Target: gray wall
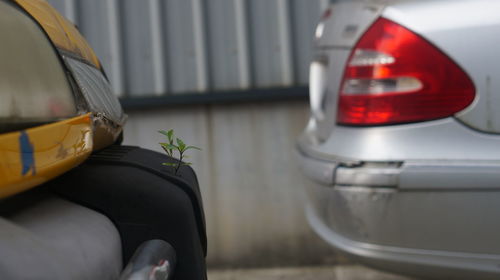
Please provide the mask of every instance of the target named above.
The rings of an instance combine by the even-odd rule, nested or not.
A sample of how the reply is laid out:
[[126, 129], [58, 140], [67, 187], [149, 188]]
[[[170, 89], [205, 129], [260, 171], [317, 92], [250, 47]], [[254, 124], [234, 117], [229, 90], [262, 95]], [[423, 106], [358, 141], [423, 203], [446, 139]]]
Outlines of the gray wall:
[[258, 103], [231, 105], [192, 106], [165, 110], [130, 112], [130, 119], [126, 127], [125, 144], [140, 145], [154, 150], [162, 151], [157, 143], [162, 140], [162, 136], [155, 131], [159, 129], [172, 128], [188, 143], [200, 147], [204, 150], [191, 152], [193, 167], [198, 174], [204, 200], [207, 219], [209, 246], [209, 265], [214, 266], [226, 266], [237, 267], [318, 264], [331, 263], [336, 259], [332, 250], [309, 229], [303, 213], [304, 187], [310, 183], [299, 173], [294, 155], [295, 139], [304, 127], [309, 113], [308, 104], [302, 101], [284, 102]]
[[[303, 85], [307, 83], [313, 33], [322, 8], [329, 0], [48, 0], [77, 24], [102, 61], [117, 95], [128, 96], [167, 95], [193, 93], [205, 94], [215, 91]], [[298, 171], [293, 155], [295, 139], [305, 125], [308, 115], [308, 104], [304, 101], [285, 101], [269, 103], [241, 103], [237, 105], [202, 105], [128, 112], [129, 120], [125, 130], [125, 144], [138, 145], [158, 151], [161, 137], [156, 130], [173, 128], [187, 143], [201, 147], [204, 151], [191, 153], [203, 193], [207, 219], [209, 243], [209, 265], [222, 267], [265, 266], [331, 263], [336, 258], [332, 250], [309, 229], [303, 214], [303, 187], [308, 184]]]

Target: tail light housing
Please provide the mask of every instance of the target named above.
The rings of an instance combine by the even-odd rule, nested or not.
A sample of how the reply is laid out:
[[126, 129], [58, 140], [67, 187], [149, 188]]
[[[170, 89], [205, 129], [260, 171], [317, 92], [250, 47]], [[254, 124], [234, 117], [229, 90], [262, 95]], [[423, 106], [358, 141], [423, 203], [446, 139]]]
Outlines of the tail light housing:
[[475, 99], [475, 88], [473, 83], [466, 73], [452, 60], [436, 47], [420, 36], [400, 25], [385, 18], [379, 18], [365, 33], [358, 42], [353, 50], [346, 66], [340, 90], [337, 114], [337, 123], [344, 125], [383, 125], [424, 121], [448, 117], [464, 109]]

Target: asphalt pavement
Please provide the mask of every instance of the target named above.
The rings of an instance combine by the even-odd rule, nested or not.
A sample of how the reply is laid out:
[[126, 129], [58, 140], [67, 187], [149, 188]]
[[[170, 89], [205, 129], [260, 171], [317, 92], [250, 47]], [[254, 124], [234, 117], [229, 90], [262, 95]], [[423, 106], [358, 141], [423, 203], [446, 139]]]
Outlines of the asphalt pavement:
[[373, 280], [417, 280], [415, 279], [406, 277], [379, 271], [365, 267], [356, 265], [335, 265], [337, 266], [319, 267], [302, 267], [280, 268], [249, 269], [215, 270], [209, 270], [208, 275], [208, 280], [276, 280], [280, 279], [287, 280]]

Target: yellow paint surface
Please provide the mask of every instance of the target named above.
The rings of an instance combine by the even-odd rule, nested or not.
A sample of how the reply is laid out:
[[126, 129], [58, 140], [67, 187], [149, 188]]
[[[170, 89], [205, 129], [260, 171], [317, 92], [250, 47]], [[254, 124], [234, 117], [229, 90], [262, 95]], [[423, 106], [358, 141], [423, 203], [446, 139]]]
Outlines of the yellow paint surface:
[[[90, 114], [89, 114], [17, 132], [0, 134], [0, 199], [36, 186], [45, 182], [75, 167], [86, 159], [92, 151], [93, 146]], [[26, 159], [24, 162], [25, 167], [23, 171], [23, 165], [21, 139], [24, 132], [25, 134], [24, 139], [28, 141], [33, 149], [34, 168], [30, 164], [28, 169], [26, 169]], [[31, 157], [30, 152], [27, 157]]]
[[57, 47], [76, 54], [91, 63], [100, 68], [99, 60], [90, 46], [73, 24], [66, 19], [44, 0], [16, 0], [17, 3], [26, 10], [29, 14], [35, 18], [47, 33], [50, 38]]

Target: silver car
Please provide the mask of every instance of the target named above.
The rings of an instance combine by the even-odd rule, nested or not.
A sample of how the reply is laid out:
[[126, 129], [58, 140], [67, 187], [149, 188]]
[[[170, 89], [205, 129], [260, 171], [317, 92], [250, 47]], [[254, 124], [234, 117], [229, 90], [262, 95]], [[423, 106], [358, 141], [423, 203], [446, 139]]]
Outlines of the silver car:
[[306, 208], [309, 223], [320, 236], [333, 246], [362, 262], [379, 268], [417, 276], [453, 279], [500, 279], [500, 109], [500, 1], [489, 0], [379, 1], [351, 1], [333, 1], [316, 30], [315, 55], [310, 71], [310, 94], [311, 118], [297, 145], [303, 172], [316, 183], [309, 187]]

